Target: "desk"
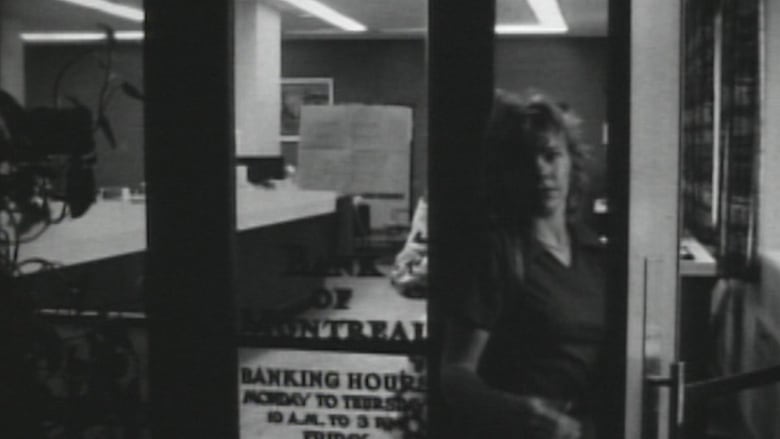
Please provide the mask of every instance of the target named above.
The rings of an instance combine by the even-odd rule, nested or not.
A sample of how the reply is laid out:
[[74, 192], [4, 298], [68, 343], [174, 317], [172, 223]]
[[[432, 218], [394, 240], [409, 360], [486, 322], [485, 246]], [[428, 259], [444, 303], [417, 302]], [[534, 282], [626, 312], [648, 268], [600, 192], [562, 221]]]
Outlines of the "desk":
[[680, 265], [679, 269], [681, 277], [712, 277], [717, 276], [717, 262], [707, 249], [695, 238], [689, 236], [682, 238], [680, 243], [681, 249], [685, 249], [692, 257], [692, 259], [680, 259]]
[[[146, 207], [144, 203], [134, 203], [122, 201], [99, 201], [81, 218], [67, 220], [63, 223], [52, 226], [39, 238], [32, 242], [24, 244], [20, 247], [19, 260], [42, 258], [66, 266], [74, 265], [144, 251], [146, 247]], [[237, 229], [243, 231], [335, 212], [337, 196], [336, 192], [286, 189], [278, 190], [250, 187], [237, 190]], [[33, 266], [24, 271], [28, 273], [37, 268]]]
[[[714, 336], [711, 321], [711, 306], [713, 293], [718, 277], [717, 261], [703, 245], [693, 237], [688, 236], [681, 239], [681, 250], [687, 250], [690, 258], [680, 260], [679, 330], [679, 360], [686, 362], [686, 372], [688, 380], [698, 380], [710, 378], [710, 368], [715, 354], [713, 342]], [[687, 427], [691, 435], [696, 436], [703, 434], [708, 416], [707, 410], [699, 407], [691, 407], [688, 414]]]
[[[679, 312], [680, 318], [679, 327], [680, 359], [694, 364], [693, 369], [695, 374], [701, 374], [701, 368], [706, 366], [706, 360], [710, 354], [708, 350], [708, 344], [703, 341], [709, 339], [709, 327], [711, 294], [717, 279], [717, 262], [707, 249], [695, 238], [688, 235], [680, 239], [680, 259], [679, 267], [680, 287]], [[647, 348], [646, 353], [651, 365], [652, 373], [666, 373], [666, 371], [656, 370], [655, 366], [658, 362], [659, 342], [657, 328], [649, 327], [647, 331]], [[688, 254], [689, 258], [683, 258], [682, 254]]]

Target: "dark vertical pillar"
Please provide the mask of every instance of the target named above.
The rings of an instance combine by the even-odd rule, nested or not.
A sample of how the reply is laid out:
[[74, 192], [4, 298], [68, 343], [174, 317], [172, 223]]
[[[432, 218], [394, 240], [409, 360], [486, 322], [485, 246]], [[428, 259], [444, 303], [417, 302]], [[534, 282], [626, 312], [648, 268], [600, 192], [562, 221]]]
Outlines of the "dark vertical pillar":
[[146, 300], [150, 338], [150, 386], [152, 434], [156, 438], [237, 438], [236, 353], [234, 326], [233, 261], [235, 218], [232, 74], [232, 1], [195, 2], [179, 0], [145, 1], [146, 14], [144, 60], [146, 102], [145, 109], [148, 240]]
[[453, 418], [447, 414], [441, 400], [438, 387], [438, 374], [442, 327], [441, 308], [470, 281], [467, 277], [474, 273], [465, 258], [474, 247], [470, 241], [475, 234], [476, 227], [484, 216], [478, 189], [482, 165], [482, 135], [492, 101], [494, 74], [494, 48], [495, 4], [494, 0], [471, 2], [461, 2], [449, 0], [429, 0], [428, 75], [429, 105], [429, 161], [430, 291], [428, 320], [431, 346], [428, 367], [430, 388], [429, 395], [430, 437], [457, 437], [456, 431], [448, 431], [448, 427], [453, 425]]
[[610, 210], [608, 223], [610, 259], [610, 275], [608, 279], [609, 297], [607, 313], [611, 330], [608, 334], [607, 373], [611, 380], [607, 389], [605, 401], [607, 415], [603, 423], [605, 430], [600, 437], [607, 438], [623, 438], [625, 429], [626, 355], [628, 299], [628, 242], [630, 170], [631, 30], [631, 1], [619, 0], [609, 0], [609, 38], [607, 107], [609, 126], [609, 140], [607, 156], [607, 179]]

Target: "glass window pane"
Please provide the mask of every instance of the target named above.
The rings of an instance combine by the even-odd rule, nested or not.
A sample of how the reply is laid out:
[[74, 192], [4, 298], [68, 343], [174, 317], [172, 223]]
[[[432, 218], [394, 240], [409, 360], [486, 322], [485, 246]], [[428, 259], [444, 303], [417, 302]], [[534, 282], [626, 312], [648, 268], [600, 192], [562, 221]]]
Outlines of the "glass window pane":
[[426, 1], [361, 2], [330, 0], [317, 1], [337, 14], [321, 13], [295, 1], [235, 2], [235, 76], [238, 227], [236, 264], [239, 347], [239, 425], [241, 437], [281, 438], [356, 437], [399, 437], [424, 431], [426, 310], [425, 263], [426, 230], [424, 212], [420, 210], [415, 224], [411, 219], [427, 188], [427, 121], [425, 51]]
[[471, 233], [480, 237], [474, 241], [473, 283], [460, 286], [462, 297], [453, 296], [446, 313], [450, 325], [445, 333], [442, 378], [443, 391], [456, 423], [471, 434], [462, 437], [531, 437], [547, 412], [551, 436], [592, 438], [606, 436], [619, 418], [604, 426], [604, 407], [613, 405], [609, 399], [624, 399], [624, 395], [609, 394], [603, 389], [623, 387], [622, 376], [611, 368], [622, 363], [622, 350], [614, 349], [624, 328], [610, 326], [616, 321], [606, 310], [614, 310], [607, 271], [612, 234], [605, 227], [611, 189], [606, 179], [607, 159], [607, 99], [610, 43], [607, 37], [608, 2], [573, 2], [496, 0], [491, 109], [472, 118], [484, 118], [484, 130], [467, 169], [474, 169], [480, 198], [474, 207], [482, 210]]

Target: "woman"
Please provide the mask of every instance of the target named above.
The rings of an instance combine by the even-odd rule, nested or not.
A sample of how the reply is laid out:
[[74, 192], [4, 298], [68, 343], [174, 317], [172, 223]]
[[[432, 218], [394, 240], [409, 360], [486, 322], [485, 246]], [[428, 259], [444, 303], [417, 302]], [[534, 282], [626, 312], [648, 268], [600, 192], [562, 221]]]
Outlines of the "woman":
[[481, 265], [475, 284], [452, 308], [445, 339], [441, 378], [444, 396], [453, 407], [473, 421], [475, 437], [498, 438], [543, 438], [570, 439], [595, 437], [595, 429], [605, 323], [604, 273], [600, 263], [602, 246], [596, 235], [582, 225], [578, 214], [583, 194], [586, 156], [576, 134], [577, 120], [569, 111], [539, 95], [523, 100], [511, 94], [498, 92], [485, 139], [488, 221], [481, 250], [475, 251], [476, 263]]

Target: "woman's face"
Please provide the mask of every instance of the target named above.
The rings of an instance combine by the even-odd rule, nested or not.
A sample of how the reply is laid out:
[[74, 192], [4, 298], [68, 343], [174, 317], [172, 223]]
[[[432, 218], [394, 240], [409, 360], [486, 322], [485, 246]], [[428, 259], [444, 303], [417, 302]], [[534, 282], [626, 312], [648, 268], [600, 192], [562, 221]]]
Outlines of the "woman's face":
[[538, 142], [533, 154], [535, 177], [535, 202], [538, 216], [546, 217], [565, 213], [568, 198], [571, 169], [571, 158], [565, 138], [561, 133], [546, 135], [542, 140]]

